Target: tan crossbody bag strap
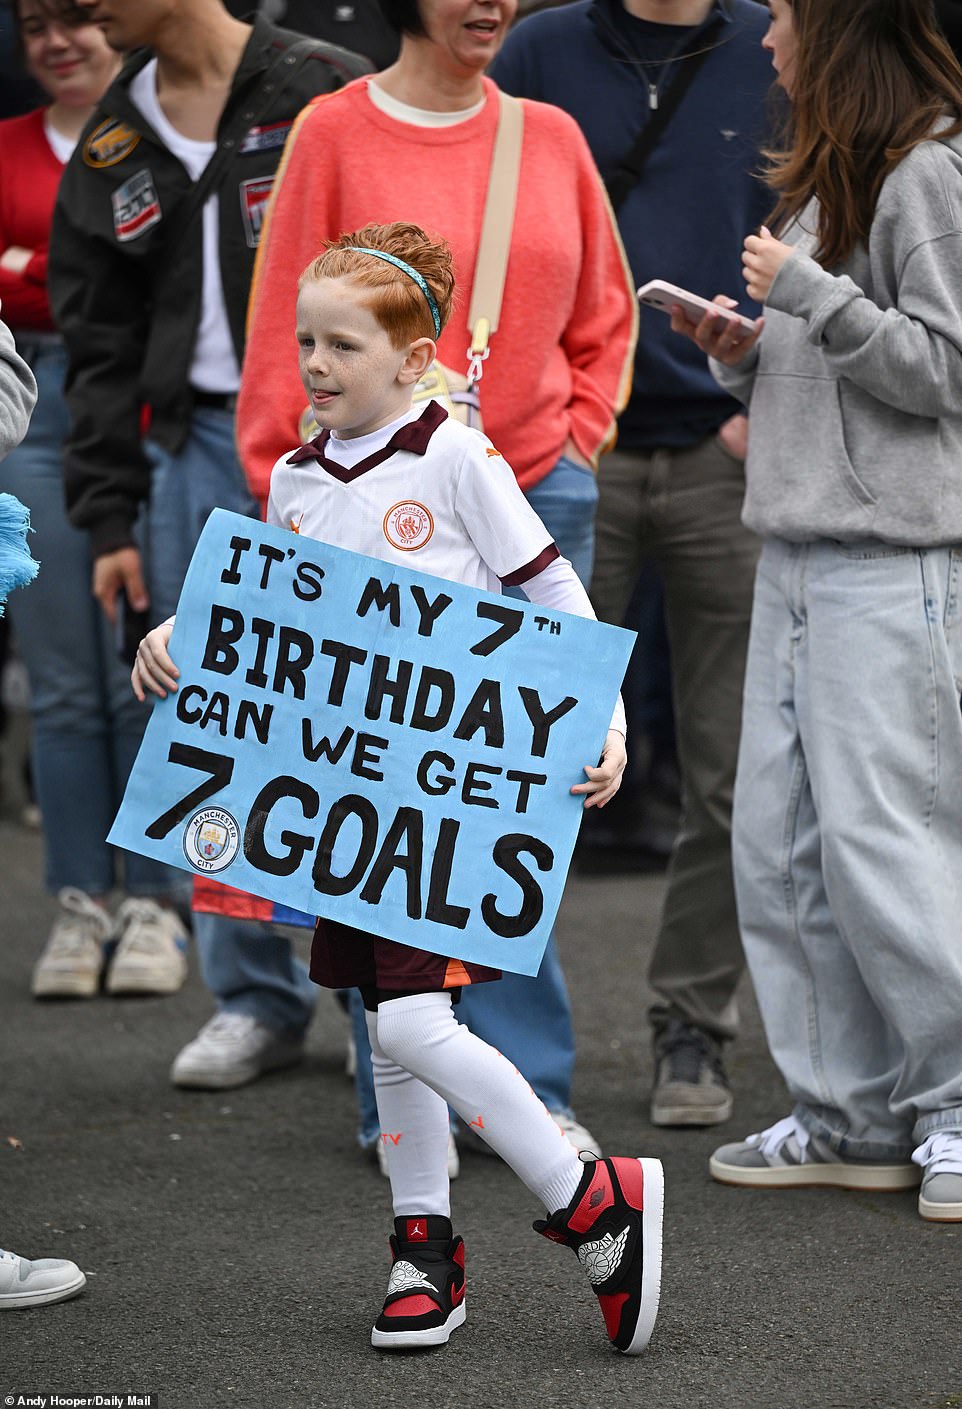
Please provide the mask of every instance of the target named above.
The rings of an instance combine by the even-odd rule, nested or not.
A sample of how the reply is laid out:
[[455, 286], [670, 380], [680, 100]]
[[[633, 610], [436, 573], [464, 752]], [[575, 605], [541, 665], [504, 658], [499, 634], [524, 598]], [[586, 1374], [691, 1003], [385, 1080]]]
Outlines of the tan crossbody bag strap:
[[471, 343], [469, 355], [472, 360], [472, 381], [480, 378], [482, 360], [487, 356], [489, 338], [498, 328], [516, 204], [523, 133], [523, 106], [518, 99], [499, 91], [499, 116], [491, 163], [468, 320]]

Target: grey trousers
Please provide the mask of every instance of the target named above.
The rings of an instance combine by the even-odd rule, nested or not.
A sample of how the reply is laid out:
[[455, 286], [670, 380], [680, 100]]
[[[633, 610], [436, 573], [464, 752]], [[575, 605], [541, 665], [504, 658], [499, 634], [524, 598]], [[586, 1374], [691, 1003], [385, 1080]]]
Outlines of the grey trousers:
[[724, 1041], [736, 1035], [738, 1017], [734, 994], [744, 968], [731, 866], [731, 815], [754, 575], [760, 543], [740, 522], [744, 485], [743, 465], [712, 436], [689, 448], [612, 452], [601, 461], [592, 600], [599, 619], [620, 624], [642, 563], [656, 564], [664, 580], [683, 799], [681, 824], [669, 865], [663, 914], [647, 977], [657, 997], [648, 1014], [656, 1032], [676, 1016]]

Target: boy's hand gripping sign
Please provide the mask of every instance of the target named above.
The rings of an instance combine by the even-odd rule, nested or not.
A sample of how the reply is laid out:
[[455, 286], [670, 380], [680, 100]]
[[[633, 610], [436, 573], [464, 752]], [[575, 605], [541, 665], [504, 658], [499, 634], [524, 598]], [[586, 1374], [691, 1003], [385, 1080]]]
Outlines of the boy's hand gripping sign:
[[169, 649], [180, 671], [177, 692], [156, 704], [109, 841], [301, 911], [327, 917], [439, 954], [535, 975], [557, 911], [580, 820], [583, 802], [568, 791], [599, 758], [634, 637], [627, 631], [477, 590], [359, 555], [219, 510], [211, 514], [190, 564]]

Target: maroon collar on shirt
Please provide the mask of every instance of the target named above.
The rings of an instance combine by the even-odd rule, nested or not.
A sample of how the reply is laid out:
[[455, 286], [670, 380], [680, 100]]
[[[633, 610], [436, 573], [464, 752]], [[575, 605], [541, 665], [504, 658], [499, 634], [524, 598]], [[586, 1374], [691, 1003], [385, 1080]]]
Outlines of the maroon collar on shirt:
[[325, 429], [311, 441], [295, 450], [285, 461], [291, 465], [315, 460], [334, 477], [343, 483], [348, 484], [391, 457], [398, 450], [405, 450], [421, 455], [425, 454], [434, 433], [447, 418], [448, 412], [438, 403], [431, 399], [417, 420], [405, 424], [396, 431], [386, 446], [349, 468], [345, 468], [327, 457], [325, 450], [330, 438], [330, 431]]

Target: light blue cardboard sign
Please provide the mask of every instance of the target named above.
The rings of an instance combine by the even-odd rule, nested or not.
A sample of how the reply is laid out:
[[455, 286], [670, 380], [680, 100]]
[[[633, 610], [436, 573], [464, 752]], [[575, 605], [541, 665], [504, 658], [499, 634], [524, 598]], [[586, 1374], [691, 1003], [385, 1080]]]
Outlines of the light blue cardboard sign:
[[600, 754], [634, 637], [627, 631], [448, 582], [217, 510], [204, 528], [185, 580], [169, 650], [181, 673], [177, 693], [156, 704], [109, 839], [116, 844], [279, 903], [442, 954], [526, 974], [536, 974], [559, 904], [581, 816], [581, 800], [568, 792]]

